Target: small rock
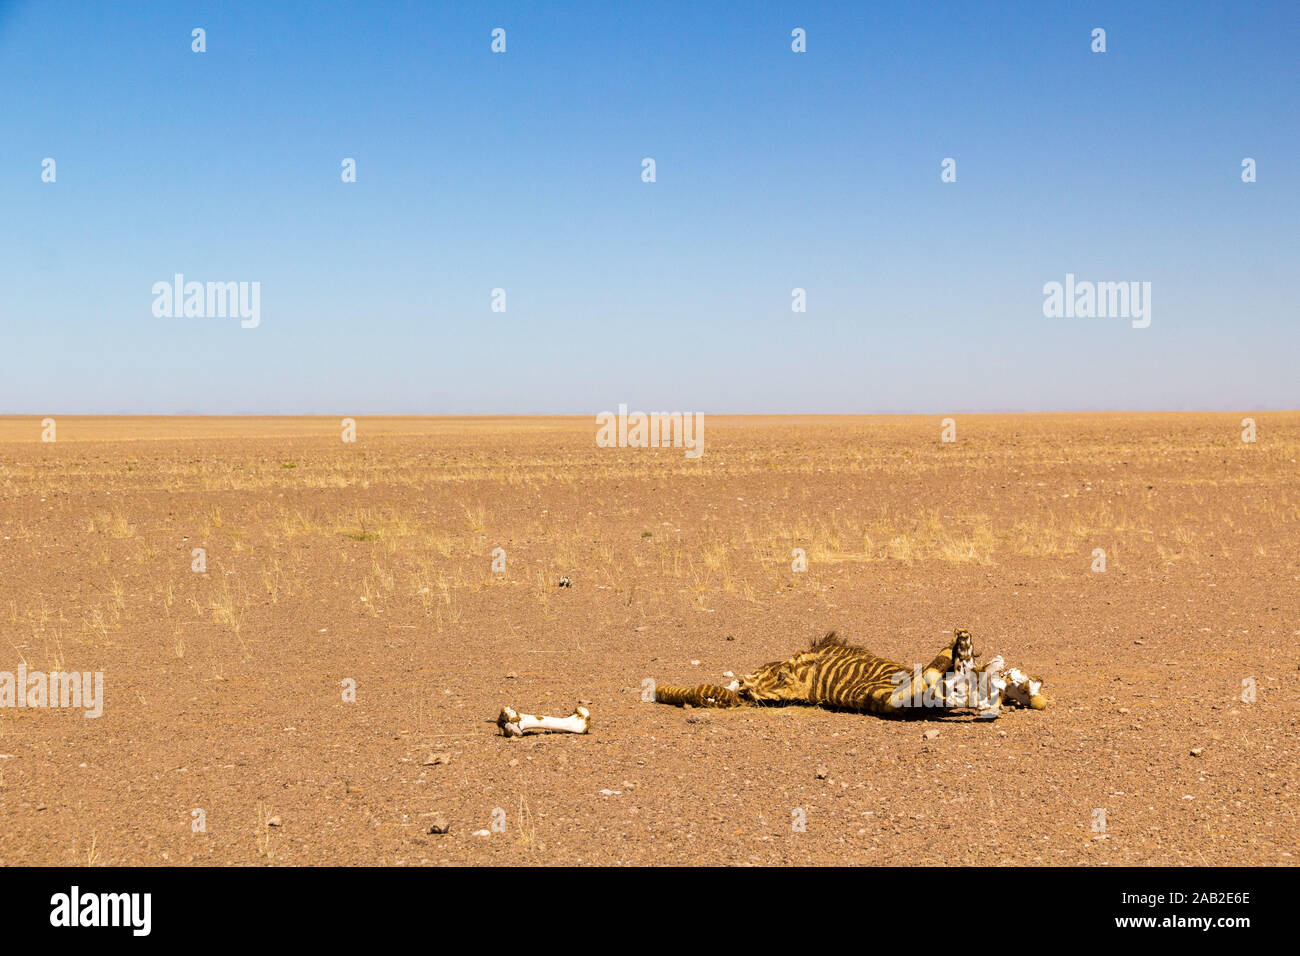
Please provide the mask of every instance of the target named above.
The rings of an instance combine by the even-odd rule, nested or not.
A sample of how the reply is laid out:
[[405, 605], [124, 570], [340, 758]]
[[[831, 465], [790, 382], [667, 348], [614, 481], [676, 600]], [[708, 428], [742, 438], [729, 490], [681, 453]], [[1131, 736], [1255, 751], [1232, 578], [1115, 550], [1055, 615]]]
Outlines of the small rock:
[[505, 675], [505, 679], [517, 679], [517, 675], [513, 672], [509, 672]]
[[828, 775], [828, 769], [823, 766], [819, 766], [816, 771], [816, 779], [826, 779]]
[[701, 661], [697, 659], [698, 660], [691, 660], [690, 663], [693, 666], [699, 666], [701, 663]]
[[426, 766], [443, 765], [451, 763], [451, 754], [444, 753], [430, 753], [422, 760], [421, 765]]
[[1190, 755], [1197, 757], [1201, 756], [1203, 752], [1203, 748], [1198, 747], [1190, 749]]
[[439, 813], [435, 813], [432, 818], [427, 832], [431, 834], [445, 834], [449, 832], [449, 822], [443, 814]]
[[923, 732], [923, 739], [932, 740], [940, 736], [940, 731], [936, 729], [931, 729]]
[[490, 831], [486, 829], [479, 829], [481, 830], [474, 831], [472, 835], [476, 837], [490, 837]]
[[280, 827], [282, 823], [280, 815], [273, 815], [266, 819], [266, 827]]
[[1119, 708], [1118, 713], [1126, 715], [1130, 713], [1130, 710], [1127, 708]]

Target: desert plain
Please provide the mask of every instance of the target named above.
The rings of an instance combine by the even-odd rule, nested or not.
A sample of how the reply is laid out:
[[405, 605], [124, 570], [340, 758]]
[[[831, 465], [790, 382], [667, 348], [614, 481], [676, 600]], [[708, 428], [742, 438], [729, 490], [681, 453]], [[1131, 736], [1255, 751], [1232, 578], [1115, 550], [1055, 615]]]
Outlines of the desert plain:
[[[87, 417], [55, 415], [51, 442], [41, 416], [0, 417], [0, 671], [102, 673], [102, 715], [61, 707], [0, 707], [0, 865], [422, 865], [639, 864], [1296, 865], [1300, 706], [1300, 412], [957, 415], [947, 442], [940, 416], [706, 417], [705, 451], [597, 447], [593, 418], [355, 417], [356, 441], [346, 441], [341, 418]], [[717, 683], [794, 652], [832, 627], [891, 659], [927, 662], [959, 626], [972, 629], [981, 655], [997, 654], [1043, 679], [1048, 709], [896, 720], [805, 707], [684, 710], [646, 701], [652, 683]], [[562, 717], [582, 701], [592, 712], [591, 734], [502, 738], [494, 723], [501, 706]]]

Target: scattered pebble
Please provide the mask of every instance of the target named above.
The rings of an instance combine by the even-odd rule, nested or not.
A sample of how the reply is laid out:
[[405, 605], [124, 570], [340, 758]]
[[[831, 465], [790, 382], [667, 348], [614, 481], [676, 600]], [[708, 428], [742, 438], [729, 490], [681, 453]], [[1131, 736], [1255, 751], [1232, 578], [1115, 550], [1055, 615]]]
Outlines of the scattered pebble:
[[450, 754], [444, 753], [431, 753], [426, 756], [422, 762], [423, 766], [445, 765], [451, 763], [451, 758]]
[[271, 815], [266, 821], [266, 827], [280, 827], [282, 823], [280, 815]]
[[1190, 755], [1197, 757], [1201, 756], [1203, 752], [1203, 748], [1198, 747], [1190, 750]]
[[931, 729], [923, 732], [923, 739], [930, 740], [937, 739], [940, 735], [940, 731], [936, 729]]
[[443, 814], [439, 813], [435, 813], [432, 818], [427, 832], [431, 834], [445, 834], [449, 832], [449, 822]]
[[822, 766], [819, 766], [816, 771], [816, 775], [817, 779], [826, 779], [828, 775], [828, 771], [826, 767]]
[[486, 829], [479, 829], [481, 830], [474, 831], [472, 835], [476, 837], [490, 837], [490, 831]]

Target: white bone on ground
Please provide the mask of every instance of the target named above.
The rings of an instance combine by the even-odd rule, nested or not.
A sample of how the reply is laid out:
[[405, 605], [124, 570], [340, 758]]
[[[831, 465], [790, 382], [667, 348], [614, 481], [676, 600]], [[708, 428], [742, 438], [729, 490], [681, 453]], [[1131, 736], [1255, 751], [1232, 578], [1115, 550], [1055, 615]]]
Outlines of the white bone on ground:
[[1016, 668], [1011, 668], [1005, 673], [1006, 685], [1003, 693], [1006, 698], [1024, 706], [1029, 706], [1032, 697], [1039, 694], [1042, 686], [1040, 681], [1031, 680], [1028, 675]]
[[983, 671], [977, 671], [971, 661], [958, 665], [957, 669], [941, 678], [937, 691], [942, 705], [955, 708], [966, 707], [980, 710], [980, 716], [986, 719], [996, 718], [999, 714], [1002, 692], [1007, 685], [1001, 674], [1005, 661], [1000, 656], [992, 658]]
[[539, 716], [517, 712], [510, 708], [503, 708], [502, 716], [507, 719], [500, 722], [503, 729], [510, 737], [532, 732], [564, 732], [582, 734], [587, 733], [590, 725], [590, 713], [587, 708], [579, 706], [570, 717]]
[[987, 671], [979, 682], [978, 695], [979, 700], [972, 705], [979, 707], [981, 719], [994, 719], [999, 716], [1003, 693], [1006, 686], [1006, 682], [997, 671]]
[[979, 674], [975, 672], [973, 663], [966, 662], [957, 666], [955, 670], [942, 676], [936, 689], [940, 704], [946, 707], [959, 707], [978, 706], [978, 684]]
[[976, 705], [981, 711], [981, 716], [989, 719], [997, 717], [1000, 710], [1002, 694], [1006, 686], [1006, 682], [1002, 675], [1002, 671], [1005, 665], [1004, 659], [999, 655], [992, 658], [985, 667], [982, 673], [974, 675], [977, 680], [977, 688], [976, 695], [978, 699]]

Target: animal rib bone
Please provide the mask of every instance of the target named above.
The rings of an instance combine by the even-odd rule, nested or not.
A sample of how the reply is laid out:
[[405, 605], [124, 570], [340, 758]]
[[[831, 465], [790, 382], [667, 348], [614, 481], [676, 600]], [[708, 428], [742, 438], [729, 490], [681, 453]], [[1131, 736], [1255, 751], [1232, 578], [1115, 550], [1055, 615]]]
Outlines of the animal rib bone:
[[578, 706], [572, 715], [565, 717], [537, 716], [518, 712], [508, 706], [503, 708], [498, 718], [497, 724], [506, 737], [519, 737], [527, 733], [550, 732], [561, 732], [586, 734], [590, 726], [590, 712], [586, 707]]

